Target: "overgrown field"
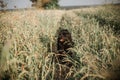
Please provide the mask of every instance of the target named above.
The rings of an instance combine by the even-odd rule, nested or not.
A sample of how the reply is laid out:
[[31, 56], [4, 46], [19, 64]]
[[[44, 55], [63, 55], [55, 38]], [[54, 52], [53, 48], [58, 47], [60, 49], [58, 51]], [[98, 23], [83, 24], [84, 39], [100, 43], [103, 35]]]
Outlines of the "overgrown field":
[[[106, 6], [103, 6], [87, 8], [68, 10], [23, 10], [3, 12], [0, 12], [0, 80], [55, 80], [120, 80], [120, 44], [120, 14], [119, 16], [120, 10], [120, 6], [118, 5], [116, 6], [110, 5]], [[71, 32], [73, 40], [75, 44], [74, 48], [70, 49], [75, 53], [71, 58], [67, 53], [64, 60], [73, 63], [72, 67], [69, 67], [65, 65], [61, 64], [55, 62], [55, 57], [56, 53], [52, 52], [52, 50], [48, 51], [48, 49], [53, 49], [52, 44], [56, 44], [57, 32], [58, 28], [61, 27], [67, 29]], [[50, 46], [47, 45], [50, 44]]]

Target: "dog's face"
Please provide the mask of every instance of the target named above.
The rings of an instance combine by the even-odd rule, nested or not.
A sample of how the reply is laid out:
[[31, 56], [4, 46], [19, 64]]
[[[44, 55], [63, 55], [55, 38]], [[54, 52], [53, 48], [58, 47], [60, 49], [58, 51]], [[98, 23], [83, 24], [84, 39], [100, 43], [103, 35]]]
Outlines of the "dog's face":
[[59, 40], [62, 44], [63, 43], [66, 41], [66, 42], [70, 42], [71, 40], [71, 34], [67, 31], [69, 30], [61, 30], [59, 34]]
[[63, 29], [59, 31], [58, 36], [58, 50], [65, 50], [71, 47], [73, 47], [73, 43], [74, 44], [72, 41], [71, 34], [67, 29]]

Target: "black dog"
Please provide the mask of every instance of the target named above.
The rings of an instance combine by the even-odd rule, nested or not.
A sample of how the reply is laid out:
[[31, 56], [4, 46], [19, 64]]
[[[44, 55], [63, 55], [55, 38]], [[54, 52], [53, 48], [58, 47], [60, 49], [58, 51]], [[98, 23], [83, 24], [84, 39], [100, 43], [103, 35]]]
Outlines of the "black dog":
[[67, 52], [69, 48], [75, 47], [73, 46], [74, 44], [72, 40], [71, 33], [66, 29], [60, 29], [58, 32], [57, 45], [57, 49], [59, 53], [59, 51], [63, 51]]
[[72, 59], [72, 55], [75, 53], [69, 50], [69, 49], [74, 47], [74, 42], [72, 40], [71, 34], [67, 29], [63, 29], [59, 28], [57, 32], [57, 57], [56, 57], [58, 61], [60, 64], [64, 64], [69, 67], [73, 66], [72, 65], [72, 63], [70, 62], [63, 61], [68, 57], [66, 56], [70, 56]]

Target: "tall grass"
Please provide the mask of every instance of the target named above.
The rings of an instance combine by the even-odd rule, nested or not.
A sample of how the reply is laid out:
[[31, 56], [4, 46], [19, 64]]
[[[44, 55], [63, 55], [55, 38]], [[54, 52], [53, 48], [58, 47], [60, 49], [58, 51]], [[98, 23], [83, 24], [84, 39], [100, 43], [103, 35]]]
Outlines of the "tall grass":
[[82, 8], [80, 14], [78, 13], [80, 12], [76, 12], [78, 16], [79, 15], [80, 15], [86, 18], [88, 18], [89, 16], [90, 19], [95, 18], [98, 23], [99, 21], [100, 26], [107, 26], [108, 28], [112, 28], [112, 30], [113, 30], [115, 34], [119, 35], [120, 33], [120, 22], [119, 24], [120, 20], [119, 21], [120, 17], [118, 14], [120, 13], [120, 10], [119, 5], [114, 5], [114, 8], [113, 5], [109, 5], [105, 6], [104, 7], [102, 6], [101, 8], [101, 5], [98, 9], [98, 7], [93, 9], [94, 8], [89, 9], [84, 11], [84, 8], [82, 13]]
[[[118, 44], [120, 43], [118, 38], [117, 38], [113, 35], [113, 31], [106, 29], [107, 26], [100, 27], [102, 26], [96, 20], [96, 18], [92, 18], [92, 19], [88, 17], [88, 18], [83, 17], [85, 16], [79, 16], [80, 25], [76, 24], [77, 21], [74, 22], [73, 18], [72, 18], [69, 16], [65, 15], [64, 20], [62, 20], [64, 24], [65, 22], [64, 28], [66, 25], [66, 28], [70, 29], [73, 35], [73, 38], [76, 44], [75, 48], [74, 48], [78, 55], [79, 55], [81, 64], [80, 63], [80, 68], [75, 72], [74, 77], [78, 77], [78, 75], [81, 80], [87, 79], [90, 80], [95, 80], [108, 79], [108, 77], [114, 77], [114, 76], [109, 74], [109, 69], [113, 68], [112, 64], [113, 65], [117, 63], [113, 63], [114, 59], [116, 61], [117, 56], [119, 58], [120, 45]], [[112, 70], [110, 70], [113, 74], [117, 73]], [[117, 68], [118, 70], [118, 67]], [[103, 72], [104, 71], [106, 72]]]
[[[57, 15], [53, 14], [52, 14], [48, 11], [42, 12], [34, 11], [36, 12], [28, 11], [21, 11], [17, 12], [8, 12], [5, 14], [1, 16], [0, 23], [0, 56], [0, 68], [0, 79], [4, 79], [7, 77], [11, 79], [9, 80], [109, 80], [111, 79], [115, 80], [119, 78], [120, 72], [119, 68], [120, 45], [119, 37], [116, 37], [113, 32], [112, 29], [108, 28], [109, 24], [107, 25], [102, 25], [102, 27], [101, 28], [101, 24], [95, 17], [91, 18], [90, 19], [91, 15], [87, 15], [89, 17], [83, 17], [86, 16], [86, 12], [87, 11], [66, 11], [62, 18], [54, 17]], [[68, 67], [65, 65], [60, 64], [55, 62], [56, 54], [57, 53], [52, 52], [48, 52], [48, 48], [52, 49], [52, 44], [55, 43], [56, 45], [56, 38], [57, 38], [56, 34], [59, 27], [65, 28], [69, 30], [72, 34], [73, 41], [75, 42], [75, 47], [71, 49], [74, 53], [75, 54], [71, 57], [66, 54], [66, 58], [63, 60], [68, 61], [73, 63], [72, 67]], [[48, 44], [50, 44], [49, 48]], [[32, 12], [32, 17], [31, 15]]]

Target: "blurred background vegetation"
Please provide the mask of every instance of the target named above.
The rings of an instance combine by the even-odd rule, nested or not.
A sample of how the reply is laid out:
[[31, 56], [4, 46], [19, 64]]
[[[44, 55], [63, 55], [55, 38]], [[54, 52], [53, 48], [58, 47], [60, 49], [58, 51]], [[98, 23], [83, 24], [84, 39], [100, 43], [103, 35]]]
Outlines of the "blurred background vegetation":
[[33, 2], [33, 6], [37, 7], [42, 8], [42, 7], [46, 9], [54, 9], [59, 7], [58, 2], [60, 0], [30, 0]]
[[52, 0], [52, 1], [44, 6], [46, 10], [47, 9], [58, 9], [59, 7], [58, 1], [60, 0]]

